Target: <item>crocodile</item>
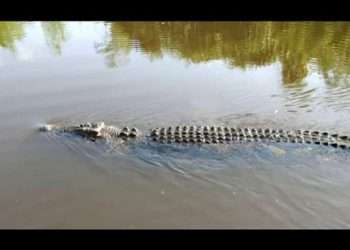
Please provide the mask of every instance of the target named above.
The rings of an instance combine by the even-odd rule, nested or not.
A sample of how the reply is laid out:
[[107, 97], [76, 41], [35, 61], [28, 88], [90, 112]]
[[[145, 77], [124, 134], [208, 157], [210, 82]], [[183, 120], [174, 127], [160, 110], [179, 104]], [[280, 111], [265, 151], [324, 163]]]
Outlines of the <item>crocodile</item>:
[[228, 144], [238, 142], [259, 142], [294, 143], [315, 144], [350, 150], [350, 136], [333, 133], [314, 130], [288, 130], [269, 128], [260, 128], [212, 126], [192, 126], [182, 125], [150, 129], [148, 134], [144, 135], [139, 129], [126, 127], [120, 128], [115, 126], [107, 125], [103, 122], [95, 123], [88, 122], [77, 126], [68, 126], [68, 127], [49, 124], [40, 127], [39, 131], [53, 131], [67, 133], [73, 133], [91, 140], [95, 141], [99, 139], [110, 139], [117, 138], [123, 141], [142, 137], [155, 142], [171, 144], [173, 143], [182, 144]]

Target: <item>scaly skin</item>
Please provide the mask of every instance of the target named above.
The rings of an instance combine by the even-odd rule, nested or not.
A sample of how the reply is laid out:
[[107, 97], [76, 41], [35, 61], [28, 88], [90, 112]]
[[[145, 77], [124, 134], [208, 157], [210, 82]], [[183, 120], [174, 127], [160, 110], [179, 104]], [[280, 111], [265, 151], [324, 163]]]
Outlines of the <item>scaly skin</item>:
[[222, 143], [243, 142], [266, 141], [286, 143], [296, 143], [319, 144], [327, 146], [338, 147], [344, 149], [350, 149], [350, 138], [347, 136], [340, 136], [337, 134], [332, 134], [325, 132], [303, 130], [287, 131], [280, 129], [274, 129], [268, 128], [264, 129], [260, 128], [245, 128], [213, 126], [198, 126], [200, 127], [192, 126], [176, 126], [178, 127], [160, 128], [152, 129], [150, 137], [155, 141], [163, 143], [200, 143], [213, 144]]
[[[282, 129], [260, 128], [242, 128], [236, 127], [208, 126], [175, 126], [177, 127], [159, 128], [151, 129], [150, 134], [145, 136], [153, 141], [163, 143], [184, 143], [207, 144], [218, 144], [238, 142], [248, 142], [267, 141], [281, 143], [297, 143], [316, 144], [344, 149], [350, 149], [350, 137], [343, 135], [339, 135], [335, 133], [322, 132], [318, 131], [300, 130], [287, 131]], [[140, 137], [141, 134], [138, 129], [125, 127], [121, 129], [113, 126], [107, 126], [103, 123], [91, 123], [81, 124], [80, 126], [60, 127], [49, 125], [40, 128], [41, 131], [48, 131], [53, 130], [63, 132], [74, 133], [93, 140], [101, 138], [107, 139], [110, 138], [120, 138], [126, 140], [130, 138]]]

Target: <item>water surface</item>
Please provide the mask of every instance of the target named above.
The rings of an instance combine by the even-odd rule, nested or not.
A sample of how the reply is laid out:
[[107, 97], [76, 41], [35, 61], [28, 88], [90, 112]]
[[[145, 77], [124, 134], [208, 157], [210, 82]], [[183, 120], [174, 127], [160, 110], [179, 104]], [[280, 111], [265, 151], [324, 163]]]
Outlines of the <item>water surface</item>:
[[144, 131], [153, 127], [185, 124], [315, 129], [350, 134], [350, 23], [344, 22], [106, 22], [0, 22], [0, 158], [0, 227], [5, 228], [288, 228], [347, 228], [350, 224], [350, 154], [340, 150], [308, 145], [246, 144], [209, 146], [151, 145], [147, 144], [105, 145], [71, 137], [50, 136], [36, 131], [37, 125], [45, 123], [57, 123], [70, 125], [87, 121], [103, 121], [120, 126], [134, 126]]

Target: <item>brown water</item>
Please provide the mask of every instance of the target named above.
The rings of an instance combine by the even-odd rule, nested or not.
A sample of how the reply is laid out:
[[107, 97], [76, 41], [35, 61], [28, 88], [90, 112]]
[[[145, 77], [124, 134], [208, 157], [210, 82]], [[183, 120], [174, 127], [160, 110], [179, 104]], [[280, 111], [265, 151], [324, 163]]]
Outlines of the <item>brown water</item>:
[[0, 210], [0, 228], [329, 228], [347, 228], [350, 224], [350, 152], [318, 146], [279, 144], [247, 144], [208, 146], [150, 145], [142, 143], [113, 146], [90, 142], [74, 137], [52, 137], [36, 131], [37, 125], [45, 123], [74, 124], [87, 121], [104, 121], [109, 124], [134, 126], [144, 131], [153, 127], [183, 124], [199, 124], [327, 130], [350, 134], [350, 23], [268, 22], [115, 22], [0, 22]]

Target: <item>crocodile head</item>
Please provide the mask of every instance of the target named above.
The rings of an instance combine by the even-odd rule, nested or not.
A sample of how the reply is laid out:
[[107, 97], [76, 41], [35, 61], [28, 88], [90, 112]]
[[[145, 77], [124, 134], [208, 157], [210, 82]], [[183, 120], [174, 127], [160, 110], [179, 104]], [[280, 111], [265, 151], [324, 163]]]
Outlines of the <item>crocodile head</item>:
[[81, 135], [85, 137], [93, 138], [97, 138], [102, 136], [101, 131], [105, 126], [104, 122], [96, 123], [91, 123], [87, 122], [89, 123], [79, 124], [81, 125], [77, 127], [69, 128], [74, 132]]
[[81, 124], [78, 126], [60, 127], [62, 126], [51, 124], [46, 124], [39, 127], [39, 131], [45, 132], [52, 131], [59, 131], [75, 133], [84, 137], [95, 138], [101, 137], [103, 136], [101, 132], [101, 130], [105, 128], [105, 126], [104, 122], [96, 123], [92, 123], [86, 122], [88, 123]]

